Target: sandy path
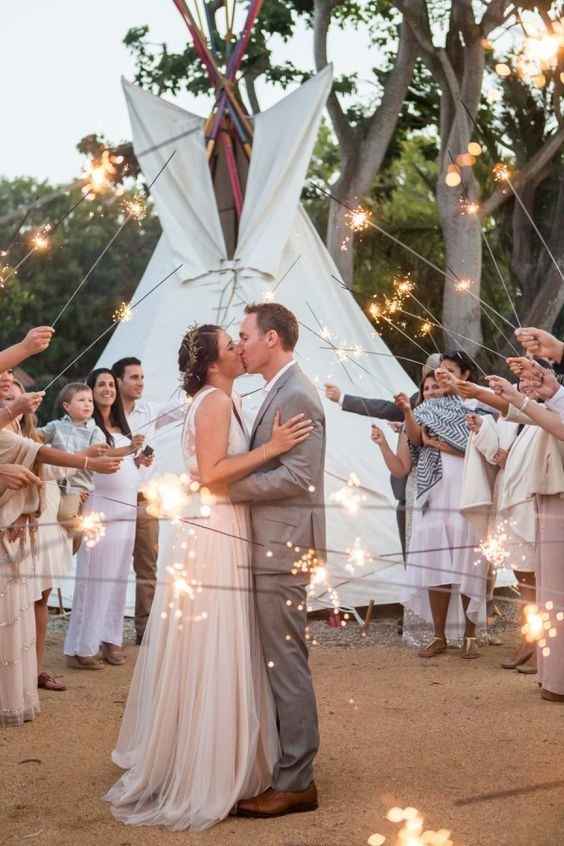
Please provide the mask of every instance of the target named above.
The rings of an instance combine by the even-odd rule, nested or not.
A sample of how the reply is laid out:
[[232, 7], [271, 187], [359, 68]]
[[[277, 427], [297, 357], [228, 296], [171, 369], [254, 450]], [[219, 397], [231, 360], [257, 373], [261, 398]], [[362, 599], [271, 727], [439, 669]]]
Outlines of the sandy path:
[[[19, 730], [0, 730], [0, 843], [35, 843], [69, 846], [141, 846], [182, 843], [210, 846], [270, 846], [361, 846], [372, 832], [382, 832], [393, 845], [396, 828], [384, 820], [385, 811], [393, 804], [417, 806], [431, 828], [451, 828], [456, 844], [471, 846], [555, 846], [564, 842], [564, 754], [564, 705], [542, 702], [533, 679], [497, 668], [503, 649], [489, 646], [478, 661], [461, 661], [456, 651], [425, 663], [401, 646], [389, 645], [358, 649], [314, 648], [312, 659], [321, 715], [322, 745], [316, 772], [321, 801], [319, 812], [266, 821], [228, 820], [205, 834], [170, 833], [157, 829], [131, 829], [116, 823], [100, 798], [119, 773], [110, 760], [136, 648], [128, 646], [129, 665], [96, 673], [64, 671], [69, 688], [65, 694], [43, 693], [41, 718]], [[50, 635], [48, 667], [62, 672], [61, 634]], [[463, 804], [485, 794], [515, 790], [523, 792]]]

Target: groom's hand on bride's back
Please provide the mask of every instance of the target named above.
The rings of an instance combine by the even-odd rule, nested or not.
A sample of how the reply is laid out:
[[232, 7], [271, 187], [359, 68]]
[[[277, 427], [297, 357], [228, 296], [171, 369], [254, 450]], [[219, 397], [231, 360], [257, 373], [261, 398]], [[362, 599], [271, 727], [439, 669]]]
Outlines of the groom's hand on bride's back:
[[304, 413], [297, 414], [284, 423], [281, 423], [281, 412], [279, 409], [275, 415], [271, 439], [268, 445], [268, 450], [272, 456], [277, 456], [288, 452], [296, 446], [306, 440], [314, 429], [312, 420], [306, 417]]

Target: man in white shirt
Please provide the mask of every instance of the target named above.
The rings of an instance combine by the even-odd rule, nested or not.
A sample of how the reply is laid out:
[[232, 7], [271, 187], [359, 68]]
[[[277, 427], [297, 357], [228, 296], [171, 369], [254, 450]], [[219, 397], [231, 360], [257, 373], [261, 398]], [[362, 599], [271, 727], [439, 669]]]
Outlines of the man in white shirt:
[[[132, 433], [144, 435], [146, 447], [134, 459], [137, 466], [147, 468], [145, 478], [146, 482], [154, 471], [154, 454], [152, 450], [151, 442], [157, 430], [163, 426], [180, 420], [184, 415], [186, 404], [178, 399], [169, 403], [159, 403], [144, 401], [142, 397], [144, 389], [144, 376], [141, 361], [133, 356], [118, 360], [111, 369], [118, 383], [123, 407]], [[143, 493], [138, 493], [136, 531], [133, 555], [133, 564], [136, 578], [135, 624], [137, 645], [141, 644], [150, 612], [156, 585], [159, 532], [159, 521], [147, 513], [147, 503]]]

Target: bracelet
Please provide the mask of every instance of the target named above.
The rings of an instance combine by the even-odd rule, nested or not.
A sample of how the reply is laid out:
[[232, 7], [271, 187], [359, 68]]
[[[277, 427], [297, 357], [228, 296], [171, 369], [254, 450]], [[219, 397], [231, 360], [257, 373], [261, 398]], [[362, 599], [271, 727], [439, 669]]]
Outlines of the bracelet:
[[529, 404], [530, 399], [527, 395], [524, 400], [522, 404], [519, 406], [519, 410], [522, 412], [524, 412], [528, 404]]
[[83, 470], [87, 470], [88, 466], [88, 456], [84, 456], [84, 459]]

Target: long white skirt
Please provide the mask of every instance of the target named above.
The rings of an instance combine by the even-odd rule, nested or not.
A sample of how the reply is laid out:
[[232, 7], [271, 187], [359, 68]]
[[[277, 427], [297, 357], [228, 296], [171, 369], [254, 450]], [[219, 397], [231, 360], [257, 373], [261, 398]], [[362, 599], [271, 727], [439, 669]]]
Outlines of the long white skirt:
[[66, 655], [95, 656], [103, 643], [121, 646], [123, 639], [123, 626], [128, 580], [131, 569], [136, 526], [137, 490], [140, 475], [129, 456], [123, 462], [119, 471], [112, 475], [94, 474], [95, 489], [88, 499], [83, 513], [100, 512], [104, 513], [106, 533], [93, 548], [89, 548], [83, 540], [77, 558], [76, 579], [72, 604], [71, 619], [65, 640], [64, 651]]
[[452, 592], [448, 610], [446, 634], [450, 640], [459, 640], [464, 630], [464, 615], [460, 595], [468, 596], [470, 600], [467, 614], [470, 621], [478, 625], [485, 623], [487, 575], [487, 563], [477, 550], [480, 540], [473, 528], [458, 510], [462, 485], [463, 459], [443, 453], [441, 457], [443, 465], [443, 478], [431, 490], [427, 508], [424, 513], [419, 509], [416, 500], [412, 520], [412, 528], [407, 559], [407, 584], [402, 596], [402, 604], [420, 620], [423, 627], [432, 622], [428, 592], [430, 588], [451, 585]]
[[68, 576], [72, 569], [72, 539], [63, 527], [58, 523], [57, 518], [61, 496], [57, 480], [48, 480], [44, 483], [45, 497], [45, 504], [42, 512], [38, 520], [38, 551], [35, 582], [36, 598], [40, 598], [43, 591], [50, 590], [58, 586], [61, 580]]
[[[25, 556], [15, 564], [8, 557], [0, 544], [0, 726], [14, 725], [19, 727], [25, 721], [33, 719], [40, 712], [37, 683], [36, 640], [34, 605], [34, 564], [29, 549], [28, 539], [26, 539]], [[9, 544], [15, 550], [16, 545]]]
[[113, 761], [127, 771], [106, 795], [115, 818], [132, 825], [163, 825], [175, 830], [203, 830], [225, 818], [238, 800], [258, 794], [270, 785], [273, 766], [279, 754], [273, 702], [258, 633], [253, 599], [249, 544], [237, 539], [251, 537], [247, 507], [225, 503], [216, 505], [209, 520], [196, 529], [182, 526], [159, 560], [159, 583], [133, 678]]

